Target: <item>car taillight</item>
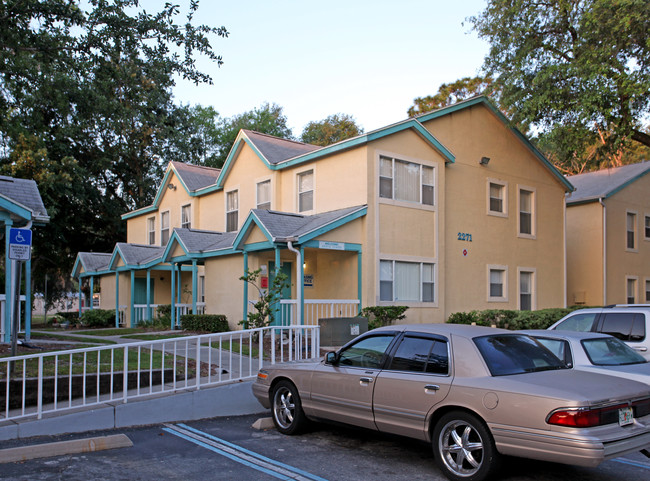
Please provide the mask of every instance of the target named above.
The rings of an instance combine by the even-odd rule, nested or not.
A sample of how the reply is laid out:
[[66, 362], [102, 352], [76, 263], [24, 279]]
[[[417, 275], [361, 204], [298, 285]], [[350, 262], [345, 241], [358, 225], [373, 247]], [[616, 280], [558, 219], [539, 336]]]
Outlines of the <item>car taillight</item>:
[[620, 405], [610, 406], [599, 408], [576, 408], [562, 409], [552, 412], [547, 419], [547, 423], [560, 426], [583, 428], [604, 425], [618, 422], [618, 410], [627, 407], [627, 404], [618, 404]]

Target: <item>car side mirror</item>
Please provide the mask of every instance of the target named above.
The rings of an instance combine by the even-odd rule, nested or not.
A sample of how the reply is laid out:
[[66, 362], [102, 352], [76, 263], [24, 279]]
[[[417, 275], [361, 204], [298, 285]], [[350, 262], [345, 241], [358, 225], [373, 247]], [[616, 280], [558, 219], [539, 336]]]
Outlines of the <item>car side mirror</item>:
[[340, 358], [338, 353], [334, 351], [330, 351], [332, 352], [327, 352], [325, 356], [325, 363], [334, 365], [338, 363]]

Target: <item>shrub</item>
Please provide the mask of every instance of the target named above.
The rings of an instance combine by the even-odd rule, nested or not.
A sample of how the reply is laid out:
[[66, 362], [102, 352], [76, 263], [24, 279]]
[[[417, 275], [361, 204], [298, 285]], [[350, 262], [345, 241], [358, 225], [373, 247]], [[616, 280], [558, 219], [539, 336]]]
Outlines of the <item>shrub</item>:
[[92, 309], [84, 312], [81, 318], [81, 321], [84, 326], [96, 328], [97, 327], [109, 327], [115, 325], [115, 310]]
[[513, 330], [528, 329], [545, 329], [572, 311], [576, 309], [576, 306], [571, 308], [551, 308], [533, 311], [495, 310], [494, 309], [481, 311], [459, 312], [451, 314], [446, 322], [458, 324], [470, 324], [475, 323], [476, 325], [491, 326]]
[[171, 326], [171, 311], [172, 313], [171, 303], [166, 305], [159, 305], [156, 310], [156, 317], [151, 324], [156, 326], [158, 325], [163, 326], [167, 326], [167, 327]]
[[454, 324], [478, 324], [478, 316], [479, 312], [475, 310], [467, 312], [457, 312], [451, 314], [446, 322]]
[[361, 309], [361, 315], [368, 318], [368, 328], [373, 329], [391, 324], [398, 320], [402, 320], [406, 317], [404, 313], [408, 308], [407, 306], [371, 306]]
[[209, 332], [211, 333], [226, 332], [230, 331], [226, 315], [202, 314], [196, 315], [192, 314], [181, 315], [181, 325], [184, 330], [198, 332]]
[[56, 313], [56, 316], [59, 320], [63, 321], [67, 321], [73, 324], [79, 321], [79, 315], [78, 311], [72, 311], [70, 312], [60, 312]]

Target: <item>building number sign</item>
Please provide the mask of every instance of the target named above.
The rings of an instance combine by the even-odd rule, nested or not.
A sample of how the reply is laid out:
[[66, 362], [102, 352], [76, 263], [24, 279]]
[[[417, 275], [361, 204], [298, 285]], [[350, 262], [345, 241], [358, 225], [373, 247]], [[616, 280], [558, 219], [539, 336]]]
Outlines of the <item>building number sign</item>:
[[472, 242], [472, 234], [467, 233], [463, 233], [459, 232], [457, 235], [458, 235], [458, 239], [459, 241], [463, 241]]

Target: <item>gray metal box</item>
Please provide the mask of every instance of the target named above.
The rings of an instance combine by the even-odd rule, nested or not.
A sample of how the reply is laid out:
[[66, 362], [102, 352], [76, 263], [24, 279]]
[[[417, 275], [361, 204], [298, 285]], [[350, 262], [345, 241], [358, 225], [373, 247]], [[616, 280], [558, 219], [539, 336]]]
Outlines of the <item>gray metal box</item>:
[[359, 335], [368, 331], [368, 319], [364, 317], [346, 317], [342, 318], [322, 318], [318, 320], [320, 329], [320, 342], [321, 346], [339, 347], [345, 344]]

